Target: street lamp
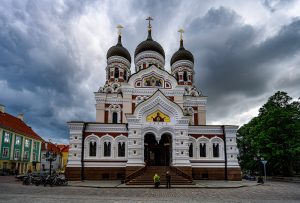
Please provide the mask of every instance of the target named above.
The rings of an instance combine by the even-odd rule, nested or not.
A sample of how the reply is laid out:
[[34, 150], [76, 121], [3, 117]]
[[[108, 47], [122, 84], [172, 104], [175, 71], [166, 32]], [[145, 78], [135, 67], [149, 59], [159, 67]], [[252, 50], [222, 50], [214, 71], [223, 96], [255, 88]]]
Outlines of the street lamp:
[[261, 163], [263, 162], [260, 162], [264, 159], [261, 157], [260, 156], [259, 152], [254, 158], [254, 160], [258, 162], [259, 168], [259, 175], [257, 183], [262, 183], [263, 184], [264, 183], [261, 172]]
[[264, 160], [263, 156], [261, 159], [261, 162], [264, 166], [264, 180], [266, 183], [266, 166], [267, 160]]
[[49, 151], [47, 151], [46, 154], [46, 161], [49, 161], [50, 162], [50, 166], [49, 169], [50, 167], [49, 172], [51, 176], [51, 174], [52, 162], [56, 160], [57, 156], [57, 154], [53, 152]]

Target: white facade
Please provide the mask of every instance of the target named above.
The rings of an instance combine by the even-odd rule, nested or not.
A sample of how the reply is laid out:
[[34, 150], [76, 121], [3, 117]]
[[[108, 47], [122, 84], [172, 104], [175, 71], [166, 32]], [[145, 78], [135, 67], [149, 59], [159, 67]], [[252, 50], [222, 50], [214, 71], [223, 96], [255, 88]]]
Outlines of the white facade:
[[[239, 168], [237, 157], [238, 151], [236, 144], [236, 133], [239, 126], [216, 126], [206, 125], [206, 106], [207, 98], [194, 85], [194, 62], [183, 58], [171, 64], [171, 73], [165, 70], [165, 61], [163, 51], [155, 51], [151, 50], [144, 50], [136, 55], [134, 60], [136, 73], [130, 74], [130, 61], [123, 56], [114, 55], [107, 58], [107, 83], [95, 93], [96, 107], [96, 122], [69, 122], [70, 134], [70, 143], [68, 168], [93, 167], [114, 167], [143, 166], [147, 165], [145, 147], [149, 145], [145, 141], [147, 135], [154, 135], [158, 145], [165, 134], [171, 141], [163, 146], [169, 146], [170, 153], [164, 164], [177, 167], [208, 168], [222, 168], [226, 166], [232, 168]], [[119, 155], [120, 143], [125, 143], [125, 154]], [[82, 158], [82, 150], [84, 146], [84, 152]], [[151, 29], [149, 33], [151, 38]], [[227, 153], [227, 159], [224, 158]]]

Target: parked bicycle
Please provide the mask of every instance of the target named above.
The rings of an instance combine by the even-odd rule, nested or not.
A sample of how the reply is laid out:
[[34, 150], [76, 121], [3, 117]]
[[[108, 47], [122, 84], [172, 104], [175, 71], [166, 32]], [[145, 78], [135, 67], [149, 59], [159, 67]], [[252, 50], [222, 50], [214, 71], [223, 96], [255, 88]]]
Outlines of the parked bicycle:
[[52, 174], [54, 175], [49, 175], [39, 174], [41, 175], [34, 174], [28, 173], [30, 174], [26, 174], [23, 178], [22, 181], [24, 185], [28, 185], [33, 184], [37, 186], [42, 185], [45, 187], [48, 185], [53, 186], [64, 186], [68, 185], [68, 182], [67, 177], [66, 179], [64, 175]]

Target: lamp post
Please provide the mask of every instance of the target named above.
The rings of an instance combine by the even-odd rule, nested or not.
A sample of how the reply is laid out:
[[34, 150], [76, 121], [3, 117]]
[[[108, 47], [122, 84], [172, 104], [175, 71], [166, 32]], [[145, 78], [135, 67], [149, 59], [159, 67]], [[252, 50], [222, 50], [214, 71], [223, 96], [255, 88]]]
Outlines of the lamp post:
[[49, 161], [50, 165], [49, 170], [50, 175], [51, 175], [52, 163], [52, 162], [56, 160], [57, 156], [57, 154], [53, 152], [49, 151], [47, 151], [46, 154], [46, 161]]
[[264, 180], [266, 183], [266, 166], [267, 160], [264, 160], [263, 156], [261, 159], [261, 163], [263, 164], [264, 168]]
[[258, 162], [259, 168], [259, 175], [257, 183], [262, 183], [263, 184], [264, 183], [261, 172], [261, 165], [263, 158], [261, 158], [259, 152], [254, 158], [254, 160]]

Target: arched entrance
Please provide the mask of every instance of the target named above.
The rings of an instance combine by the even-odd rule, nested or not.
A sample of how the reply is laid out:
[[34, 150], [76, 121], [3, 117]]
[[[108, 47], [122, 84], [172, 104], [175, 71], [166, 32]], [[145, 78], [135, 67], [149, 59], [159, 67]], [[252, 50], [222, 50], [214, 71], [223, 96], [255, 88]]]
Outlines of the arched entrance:
[[144, 160], [147, 166], [169, 166], [171, 161], [172, 153], [172, 145], [171, 136], [168, 134], [163, 134], [158, 144], [155, 138], [155, 135], [151, 133], [147, 133], [145, 136], [144, 143]]

